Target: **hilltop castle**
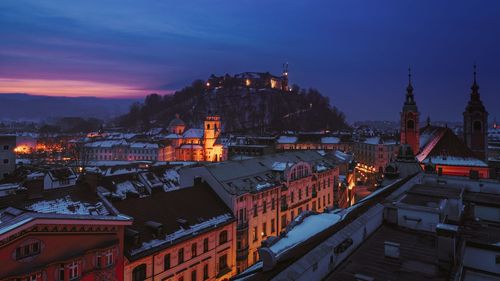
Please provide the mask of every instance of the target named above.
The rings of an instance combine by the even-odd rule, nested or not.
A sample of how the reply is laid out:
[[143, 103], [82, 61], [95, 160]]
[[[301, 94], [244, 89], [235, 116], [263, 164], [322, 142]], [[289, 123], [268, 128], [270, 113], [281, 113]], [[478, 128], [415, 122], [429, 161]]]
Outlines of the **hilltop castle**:
[[207, 90], [216, 90], [222, 88], [237, 88], [260, 89], [272, 89], [284, 91], [290, 91], [288, 80], [288, 64], [284, 64], [281, 76], [277, 76], [273, 75], [268, 72], [244, 72], [231, 76], [228, 74], [221, 76], [216, 76], [212, 74], [206, 82], [206, 86]]

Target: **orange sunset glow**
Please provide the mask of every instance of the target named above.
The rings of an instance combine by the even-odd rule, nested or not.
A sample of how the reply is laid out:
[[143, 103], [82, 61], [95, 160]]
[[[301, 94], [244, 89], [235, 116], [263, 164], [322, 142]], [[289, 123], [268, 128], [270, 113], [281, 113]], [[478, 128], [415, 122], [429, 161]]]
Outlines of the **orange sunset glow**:
[[135, 97], [141, 94], [141, 90], [133, 89], [127, 86], [121, 85], [88, 81], [68, 80], [54, 80], [32, 79], [12, 79], [0, 78], [0, 93], [26, 93], [50, 96], [73, 96], [96, 97], [118, 98], [129, 97]]

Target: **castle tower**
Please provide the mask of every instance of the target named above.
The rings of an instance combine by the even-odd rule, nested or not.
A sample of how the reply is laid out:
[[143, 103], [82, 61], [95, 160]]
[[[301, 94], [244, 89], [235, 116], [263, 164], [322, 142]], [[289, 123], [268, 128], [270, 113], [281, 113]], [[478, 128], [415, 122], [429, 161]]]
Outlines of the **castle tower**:
[[281, 87], [282, 91], [289, 91], [288, 80], [288, 63], [284, 63], [283, 65], [282, 78], [282, 83]]
[[215, 149], [215, 143], [221, 132], [221, 120], [219, 115], [213, 114], [209, 113], [205, 119], [204, 124], [204, 133], [203, 137], [204, 153], [205, 161], [220, 161], [221, 157], [221, 153]]
[[411, 70], [409, 67], [408, 71], [409, 71], [408, 75], [409, 81], [408, 83], [406, 97], [401, 114], [400, 135], [400, 143], [409, 145], [413, 151], [415, 155], [419, 153], [420, 148], [419, 141], [419, 114], [417, 106], [415, 100], [414, 101], [413, 88], [411, 78]]
[[470, 99], [463, 114], [464, 120], [464, 142], [474, 153], [478, 159], [487, 160], [487, 140], [488, 114], [480, 98], [479, 89], [476, 79], [476, 65], [474, 65], [474, 77], [473, 84], [471, 87]]

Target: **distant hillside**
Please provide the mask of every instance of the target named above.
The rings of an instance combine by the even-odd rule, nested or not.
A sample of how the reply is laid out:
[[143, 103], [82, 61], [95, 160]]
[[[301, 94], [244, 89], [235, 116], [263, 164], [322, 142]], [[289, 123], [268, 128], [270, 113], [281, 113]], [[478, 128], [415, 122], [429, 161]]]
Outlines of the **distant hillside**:
[[26, 120], [41, 121], [53, 118], [64, 117], [93, 117], [103, 119], [109, 119], [126, 113], [132, 104], [138, 100], [132, 99], [118, 99], [87, 97], [60, 97], [40, 96], [16, 93], [12, 94], [8, 94], [0, 94], [0, 120]]
[[204, 81], [195, 81], [189, 86], [171, 95], [160, 96], [156, 94], [148, 95], [143, 103], [137, 103], [133, 105], [129, 113], [119, 118], [118, 122], [124, 127], [140, 127], [145, 128], [158, 125], [165, 126], [177, 113], [190, 126], [199, 126], [209, 111], [217, 113], [222, 117], [225, 132], [274, 132], [286, 130], [297, 130], [308, 131], [328, 129], [333, 130], [348, 128], [343, 113], [329, 104], [329, 99], [313, 89], [304, 90], [295, 85], [290, 92], [267, 88], [259, 89], [254, 89], [242, 87], [224, 87], [213, 90], [207, 90]]

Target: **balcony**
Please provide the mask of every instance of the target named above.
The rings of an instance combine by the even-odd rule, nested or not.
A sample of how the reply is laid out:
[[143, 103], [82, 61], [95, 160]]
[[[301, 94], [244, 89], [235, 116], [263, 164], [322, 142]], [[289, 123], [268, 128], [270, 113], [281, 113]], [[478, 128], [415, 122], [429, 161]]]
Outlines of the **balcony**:
[[282, 204], [281, 207], [281, 211], [286, 211], [288, 209], [288, 205], [286, 204]]
[[216, 277], [219, 278], [220, 278], [228, 273], [232, 272], [231, 271], [231, 268], [230, 268], [226, 266], [225, 268], [219, 270], [219, 271]]
[[236, 260], [238, 261], [247, 260], [248, 258], [249, 251], [249, 247], [247, 244], [247, 246], [241, 249], [237, 249], [236, 254]]
[[241, 222], [243, 223], [238, 223], [237, 228], [238, 231], [247, 230], [248, 228], [248, 222]]
[[317, 193], [316, 189], [313, 189], [312, 192], [312, 198], [316, 198], [317, 197]]

